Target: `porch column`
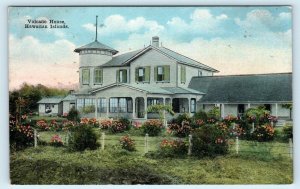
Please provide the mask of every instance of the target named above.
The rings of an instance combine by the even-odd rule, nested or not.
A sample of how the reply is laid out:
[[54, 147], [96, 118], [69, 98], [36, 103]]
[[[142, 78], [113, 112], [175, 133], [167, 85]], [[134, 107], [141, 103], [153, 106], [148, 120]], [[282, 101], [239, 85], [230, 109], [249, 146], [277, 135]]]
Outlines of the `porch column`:
[[248, 105], [247, 109], [251, 108], [251, 106], [249, 102]]
[[97, 108], [98, 102], [97, 104], [98, 100], [96, 97], [95, 102], [95, 116], [96, 120], [98, 117], [98, 112]]
[[148, 96], [144, 97], [144, 118], [147, 119], [147, 97]]
[[106, 107], [107, 105], [106, 112], [106, 116], [108, 119], [109, 115], [109, 100], [111, 99], [107, 98], [107, 102], [105, 103], [107, 103]]
[[275, 116], [278, 117], [278, 104], [276, 102], [275, 107]]
[[136, 98], [134, 97], [132, 97], [132, 100], [133, 104], [132, 105], [133, 107], [132, 112], [133, 110], [132, 117], [132, 118], [136, 118], [135, 109], [136, 111], [136, 102], [135, 104]]
[[[163, 114], [163, 123], [165, 127], [167, 126], [166, 121], [166, 112], [164, 109]], [[166, 104], [166, 100], [167, 99], [163, 98], [163, 103], [164, 107]]]
[[221, 104], [221, 117], [224, 118], [225, 116], [225, 104]]
[[188, 100], [188, 113], [190, 116], [191, 112], [190, 105], [191, 101], [189, 97]]

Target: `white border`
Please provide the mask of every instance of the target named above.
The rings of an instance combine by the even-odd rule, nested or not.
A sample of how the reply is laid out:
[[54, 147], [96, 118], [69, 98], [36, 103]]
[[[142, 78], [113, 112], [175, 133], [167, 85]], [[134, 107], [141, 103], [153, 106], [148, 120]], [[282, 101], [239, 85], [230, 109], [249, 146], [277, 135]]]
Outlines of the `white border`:
[[[181, 188], [185, 187], [194, 188], [222, 188], [226, 189], [239, 188], [253, 189], [264, 188], [270, 189], [285, 188], [291, 189], [300, 188], [300, 163], [295, 160], [300, 159], [299, 149], [295, 148], [294, 158], [294, 183], [290, 185], [184, 185], [174, 185], [168, 186], [164, 185], [160, 186], [150, 185], [140, 186], [136, 185], [120, 186], [109, 185], [99, 186], [88, 185], [78, 186], [67, 186], [61, 185], [55, 186], [51, 185], [45, 186], [35, 185], [19, 186], [9, 185], [9, 177], [8, 130], [8, 43], [7, 6], [14, 6], [75, 6], [116, 5], [195, 5], [210, 5], [214, 6], [221, 5], [292, 5], [293, 9], [293, 98], [294, 128], [295, 136], [300, 135], [300, 128], [296, 128], [300, 125], [299, 111], [300, 85], [300, 69], [299, 61], [300, 63], [299, 36], [295, 35], [300, 33], [299, 22], [300, 24], [300, 1], [294, 0], [197, 0], [184, 0], [186, 1], [174, 0], [170, 1], [164, 0], [126, 0], [128, 1], [120, 0], [99, 0], [101, 1], [93, 0], [84, 1], [82, 0], [75, 0], [71, 2], [67, 0], [55, 0], [49, 1], [31, 0], [27, 1], [17, 0], [2, 0], [0, 3], [0, 23], [1, 27], [0, 34], [0, 41], [2, 42], [0, 45], [0, 85], [0, 132], [1, 130], [0, 145], [1, 152], [0, 161], [0, 188], [22, 188], [26, 189], [39, 188], [107, 188], [163, 188]], [[300, 143], [300, 137], [294, 137], [294, 146], [298, 146]]]

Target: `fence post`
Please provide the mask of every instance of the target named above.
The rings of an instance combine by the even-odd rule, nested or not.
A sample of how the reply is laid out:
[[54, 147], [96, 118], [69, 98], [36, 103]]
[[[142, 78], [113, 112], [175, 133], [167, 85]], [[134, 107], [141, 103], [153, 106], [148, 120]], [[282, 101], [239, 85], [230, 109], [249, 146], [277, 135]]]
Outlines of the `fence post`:
[[275, 122], [271, 121], [271, 125], [274, 129], [274, 123]]
[[148, 153], [148, 135], [149, 137], [148, 132], [145, 136], [145, 153]]
[[65, 140], [66, 146], [69, 146], [69, 138], [70, 132], [68, 130], [65, 138], [66, 142]]
[[293, 156], [293, 143], [291, 138], [289, 138], [289, 157], [292, 158]]
[[239, 139], [237, 135], [236, 140], [236, 147], [235, 145], [236, 149], [236, 154], [239, 154]]
[[254, 122], [252, 122], [252, 128], [251, 133], [253, 133], [255, 129], [254, 124]]
[[188, 140], [189, 144], [188, 151], [188, 155], [191, 155], [192, 153], [192, 136], [190, 133], [189, 138], [189, 142]]
[[237, 128], [236, 127], [236, 123], [233, 123], [233, 129]]
[[102, 138], [101, 147], [102, 150], [106, 149], [105, 148], [105, 134], [103, 131], [101, 137]]
[[38, 130], [34, 129], [34, 146], [36, 149], [37, 145], [37, 131]]

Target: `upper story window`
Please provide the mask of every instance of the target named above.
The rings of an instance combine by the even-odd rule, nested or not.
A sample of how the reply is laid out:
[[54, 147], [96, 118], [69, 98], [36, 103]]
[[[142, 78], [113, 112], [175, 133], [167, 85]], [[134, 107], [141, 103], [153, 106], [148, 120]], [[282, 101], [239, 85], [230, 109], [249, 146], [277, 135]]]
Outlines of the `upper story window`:
[[147, 67], [142, 67], [136, 68], [135, 73], [135, 78], [136, 82], [150, 82], [150, 66], [145, 66]]
[[117, 70], [117, 74], [116, 72], [117, 76], [117, 82], [122, 83], [127, 83], [127, 70], [125, 69], [121, 69], [123, 70]]
[[94, 84], [102, 84], [103, 80], [103, 70], [101, 69], [95, 69], [94, 72]]
[[202, 70], [198, 70], [198, 76], [202, 76], [203, 72], [202, 74]]
[[88, 69], [82, 69], [82, 84], [84, 85], [88, 85], [90, 82], [90, 70]]
[[168, 66], [158, 66], [154, 68], [154, 80], [160, 82], [169, 82], [170, 80], [170, 66], [166, 65]]
[[185, 83], [186, 81], [186, 66], [182, 65], [181, 65], [180, 69], [181, 67], [180, 71], [181, 75], [180, 73], [181, 77], [181, 83]]

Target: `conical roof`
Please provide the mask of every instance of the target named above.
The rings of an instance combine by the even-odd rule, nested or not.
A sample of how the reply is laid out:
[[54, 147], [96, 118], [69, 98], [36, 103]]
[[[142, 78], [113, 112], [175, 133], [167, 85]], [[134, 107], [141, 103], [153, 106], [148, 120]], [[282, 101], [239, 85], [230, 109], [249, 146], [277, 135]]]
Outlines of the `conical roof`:
[[93, 42], [88, 44], [75, 49], [75, 50], [73, 51], [78, 53], [83, 50], [103, 50], [108, 51], [112, 53], [114, 55], [118, 53], [118, 51], [108, 46], [101, 43], [96, 40]]

